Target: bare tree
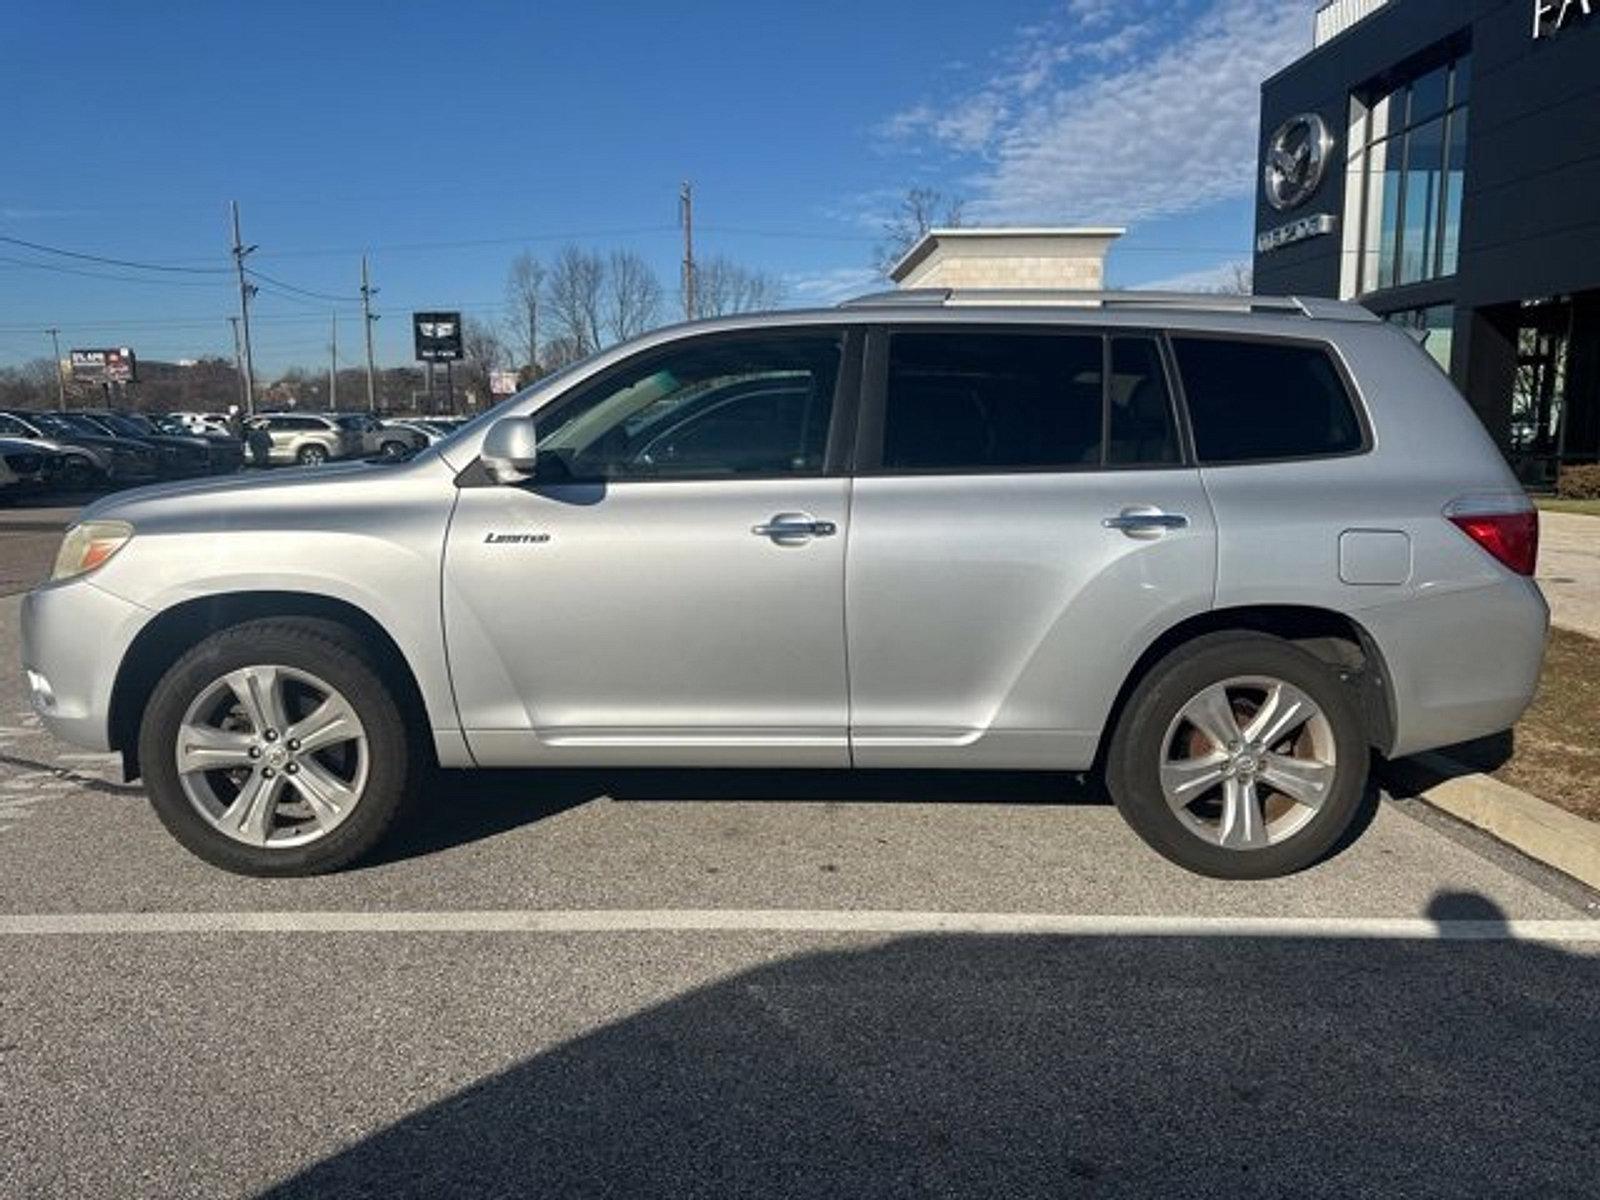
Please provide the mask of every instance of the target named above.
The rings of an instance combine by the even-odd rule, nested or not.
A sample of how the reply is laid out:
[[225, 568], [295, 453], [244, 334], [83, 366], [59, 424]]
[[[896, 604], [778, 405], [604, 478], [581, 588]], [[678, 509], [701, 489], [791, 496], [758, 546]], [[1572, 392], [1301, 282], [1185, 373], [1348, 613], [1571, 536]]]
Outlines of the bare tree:
[[521, 365], [532, 366], [539, 362], [539, 307], [547, 273], [543, 265], [531, 252], [523, 251], [513, 260], [509, 269], [506, 285], [509, 314], [506, 324], [511, 348], [516, 359]]
[[484, 373], [502, 368], [509, 362], [510, 354], [504, 342], [489, 323], [468, 317], [463, 320], [462, 333], [464, 359], [480, 368]]
[[542, 346], [541, 370], [546, 373], [557, 371], [587, 356], [589, 352], [573, 339], [562, 334], [546, 340]]
[[463, 360], [459, 365], [461, 387], [476, 401], [491, 396], [490, 373], [507, 365], [511, 357], [508, 348], [491, 324], [468, 317], [462, 322]]
[[696, 307], [698, 316], [707, 317], [773, 308], [782, 302], [784, 290], [781, 282], [773, 275], [743, 266], [722, 256], [716, 256], [696, 263]]
[[567, 339], [583, 356], [593, 352], [601, 345], [601, 315], [606, 272], [604, 260], [597, 254], [569, 245], [561, 251], [549, 273], [545, 291], [546, 308], [550, 324], [556, 337]]
[[1209, 289], [1217, 294], [1236, 295], [1251, 295], [1253, 291], [1253, 267], [1249, 262], [1235, 261], [1226, 264], [1222, 281]]
[[884, 240], [875, 250], [875, 264], [884, 275], [919, 241], [933, 228], [960, 228], [964, 220], [964, 201], [959, 198], [947, 197], [937, 189], [915, 186], [905, 193], [892, 216], [884, 222]]
[[613, 341], [623, 341], [646, 331], [658, 323], [662, 299], [662, 287], [657, 277], [646, 261], [634, 251], [613, 251], [609, 257], [605, 315], [606, 329]]

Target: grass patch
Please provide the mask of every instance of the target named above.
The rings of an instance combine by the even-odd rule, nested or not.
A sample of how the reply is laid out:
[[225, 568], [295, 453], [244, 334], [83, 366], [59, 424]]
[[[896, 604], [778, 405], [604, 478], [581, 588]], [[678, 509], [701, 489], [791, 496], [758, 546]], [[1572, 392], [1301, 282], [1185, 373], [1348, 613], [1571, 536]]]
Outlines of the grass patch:
[[1570, 513], [1600, 517], [1600, 500], [1579, 500], [1541, 497], [1536, 500], [1536, 506], [1543, 511]]
[[1512, 758], [1492, 772], [1496, 778], [1588, 819], [1600, 821], [1600, 641], [1563, 629], [1553, 629], [1537, 698], [1514, 731]]

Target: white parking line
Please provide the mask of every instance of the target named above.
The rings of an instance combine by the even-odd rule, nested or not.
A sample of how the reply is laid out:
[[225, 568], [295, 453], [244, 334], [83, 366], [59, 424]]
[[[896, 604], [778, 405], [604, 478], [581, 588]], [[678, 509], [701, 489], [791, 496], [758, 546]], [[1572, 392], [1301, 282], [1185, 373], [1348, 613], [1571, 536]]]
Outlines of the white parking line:
[[1126, 937], [1350, 939], [1396, 941], [1523, 941], [1547, 943], [1600, 943], [1600, 920], [1431, 920], [1416, 918], [1265, 918], [1067, 915], [1019, 913], [687, 909], [683, 910], [578, 910], [221, 912], [0, 914], [0, 936], [204, 934], [209, 933], [515, 933], [766, 932], [895, 934], [1045, 934], [1099, 937]]

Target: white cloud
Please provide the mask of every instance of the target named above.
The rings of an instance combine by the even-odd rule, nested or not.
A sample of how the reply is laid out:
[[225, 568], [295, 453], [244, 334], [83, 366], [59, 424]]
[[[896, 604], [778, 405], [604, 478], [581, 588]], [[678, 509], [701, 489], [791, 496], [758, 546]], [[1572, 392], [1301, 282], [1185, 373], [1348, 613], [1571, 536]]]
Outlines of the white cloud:
[[1239, 290], [1240, 285], [1249, 281], [1252, 264], [1247, 258], [1224, 261], [1209, 267], [1190, 271], [1158, 280], [1135, 285], [1137, 290], [1183, 292], [1191, 293]]
[[977, 163], [966, 180], [971, 219], [991, 223], [1065, 222], [1124, 223], [1183, 212], [1250, 193], [1255, 168], [1260, 82], [1309, 47], [1313, 0], [1067, 0], [1060, 18], [1024, 30], [992, 75], [967, 94], [943, 105], [923, 101], [885, 121], [879, 132], [910, 149], [927, 140]]
[[810, 273], [799, 273], [785, 277], [784, 282], [790, 295], [806, 306], [830, 306], [848, 298], [888, 286], [879, 272], [871, 268], [841, 267]]

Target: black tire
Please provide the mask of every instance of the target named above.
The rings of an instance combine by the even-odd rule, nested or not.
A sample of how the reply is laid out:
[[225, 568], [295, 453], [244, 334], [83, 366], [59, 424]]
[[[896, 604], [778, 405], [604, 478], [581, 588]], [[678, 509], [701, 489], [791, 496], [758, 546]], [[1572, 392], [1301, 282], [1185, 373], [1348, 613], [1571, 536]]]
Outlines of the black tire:
[[406, 442], [391, 440], [387, 440], [380, 444], [379, 453], [382, 458], [396, 460], [403, 458], [409, 453], [410, 447]]
[[59, 479], [59, 486], [65, 490], [84, 490], [94, 485], [100, 479], [100, 473], [96, 471], [92, 464], [76, 457], [69, 457], [63, 465]]
[[297, 462], [303, 466], [318, 466], [327, 462], [329, 457], [326, 447], [316, 444], [311, 444], [302, 447], [297, 454]]
[[[1106, 782], [1117, 807], [1133, 830], [1164, 858], [1199, 874], [1222, 879], [1266, 879], [1292, 874], [1319, 862], [1338, 845], [1362, 809], [1371, 756], [1362, 722], [1347, 688], [1327, 665], [1289, 642], [1261, 633], [1233, 632], [1203, 636], [1174, 650], [1151, 669], [1130, 696], [1113, 735], [1106, 761]], [[1161, 785], [1161, 766], [1167, 747], [1162, 744], [1174, 720], [1189, 701], [1214, 684], [1246, 676], [1269, 676], [1301, 690], [1320, 708], [1331, 729], [1335, 751], [1333, 781], [1309, 821], [1281, 842], [1259, 848], [1235, 849], [1213, 844], [1191, 830], [1169, 804]]]
[[[355, 862], [375, 848], [410, 804], [426, 759], [408, 726], [401, 705], [374, 665], [364, 657], [359, 642], [335, 623], [301, 618], [253, 620], [210, 635], [178, 660], [157, 683], [146, 708], [139, 737], [140, 764], [151, 803], [163, 824], [186, 848], [210, 864], [235, 873], [254, 876], [302, 876], [330, 872]], [[337, 689], [356, 712], [368, 740], [367, 779], [351, 814], [319, 839], [289, 849], [247, 845], [216, 829], [194, 808], [180, 781], [175, 753], [182, 717], [200, 693], [229, 671], [265, 663], [311, 672]]]

